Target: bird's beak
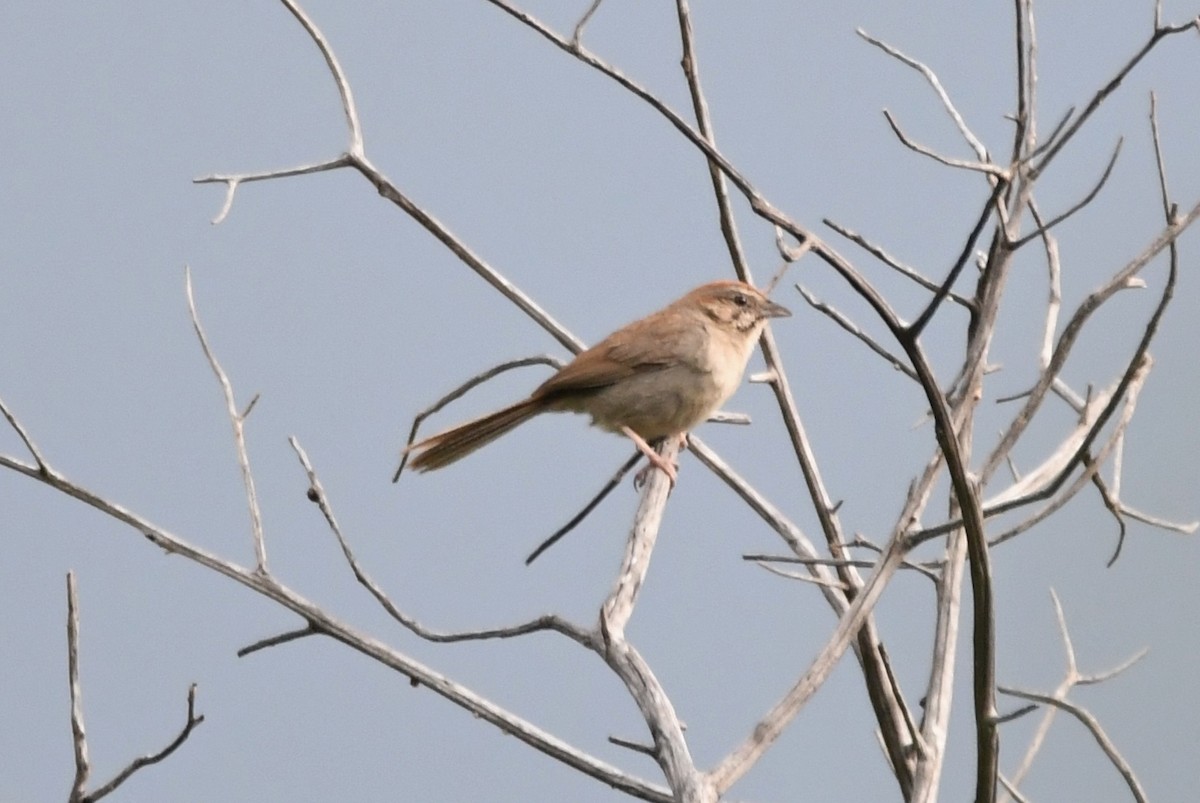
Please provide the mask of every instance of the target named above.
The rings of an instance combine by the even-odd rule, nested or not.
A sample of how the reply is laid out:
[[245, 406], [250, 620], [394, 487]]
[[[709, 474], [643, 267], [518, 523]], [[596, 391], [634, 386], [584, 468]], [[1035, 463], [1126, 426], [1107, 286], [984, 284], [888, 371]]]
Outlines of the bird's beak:
[[785, 317], [790, 317], [792, 313], [789, 309], [769, 300], [767, 300], [763, 308], [764, 317], [770, 318]]

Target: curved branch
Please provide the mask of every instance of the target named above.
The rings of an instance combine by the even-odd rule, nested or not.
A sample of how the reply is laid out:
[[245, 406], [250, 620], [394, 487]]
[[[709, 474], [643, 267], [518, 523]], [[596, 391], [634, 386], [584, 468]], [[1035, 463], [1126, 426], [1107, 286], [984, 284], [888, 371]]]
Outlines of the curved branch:
[[581, 645], [594, 648], [594, 639], [591, 634], [556, 615], [545, 615], [517, 626], [453, 633], [442, 633], [425, 627], [399, 609], [376, 582], [368, 576], [357, 560], [336, 519], [322, 485], [307, 455], [294, 436], [288, 439], [306, 473], [310, 488], [309, 495], [318, 505], [357, 581], [369, 592], [391, 617], [419, 637], [435, 643], [450, 643], [466, 641], [510, 638], [541, 631], [552, 631], [567, 636]]
[[1082, 199], [1065, 211], [1044, 223], [1040, 223], [1037, 227], [1014, 242], [1011, 247], [1016, 250], [1036, 238], [1044, 236], [1050, 229], [1069, 218], [1089, 204], [1098, 194], [1109, 178], [1115, 165], [1124, 141], [1122, 136], [1118, 141], [1110, 158], [1100, 178], [1092, 188]]

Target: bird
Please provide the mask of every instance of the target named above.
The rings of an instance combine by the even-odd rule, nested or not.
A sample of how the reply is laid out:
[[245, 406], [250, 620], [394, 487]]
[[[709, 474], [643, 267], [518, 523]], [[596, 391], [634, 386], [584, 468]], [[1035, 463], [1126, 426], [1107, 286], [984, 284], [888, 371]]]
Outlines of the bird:
[[649, 444], [671, 436], [681, 438], [716, 411], [737, 390], [755, 344], [769, 319], [790, 316], [791, 312], [749, 284], [731, 279], [703, 284], [654, 313], [622, 327], [578, 355], [539, 386], [524, 400], [418, 441], [404, 450], [405, 459], [412, 453], [412, 468], [423, 473], [453, 464], [542, 412], [570, 412], [590, 414], [593, 426], [629, 437], [656, 467], [665, 472], [673, 487], [677, 477], [676, 467]]

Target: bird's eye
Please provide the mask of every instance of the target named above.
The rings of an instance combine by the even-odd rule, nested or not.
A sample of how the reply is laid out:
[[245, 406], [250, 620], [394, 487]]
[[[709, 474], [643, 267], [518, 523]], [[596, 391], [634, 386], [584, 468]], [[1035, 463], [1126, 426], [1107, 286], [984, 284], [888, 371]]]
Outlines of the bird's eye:
[[733, 300], [736, 305], [741, 307], [745, 307], [749, 302], [747, 296], [741, 293], [738, 293], [733, 296]]

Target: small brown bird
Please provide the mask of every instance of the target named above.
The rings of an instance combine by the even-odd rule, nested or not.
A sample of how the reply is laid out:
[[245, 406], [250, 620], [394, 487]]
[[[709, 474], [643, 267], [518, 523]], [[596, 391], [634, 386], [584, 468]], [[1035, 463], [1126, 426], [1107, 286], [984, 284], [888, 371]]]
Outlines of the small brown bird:
[[698, 287], [661, 310], [621, 328], [582, 353], [537, 388], [526, 400], [419, 441], [405, 451], [417, 454], [411, 465], [420, 472], [442, 468], [477, 450], [539, 413], [563, 411], [589, 413], [595, 426], [629, 436], [654, 465], [663, 470], [674, 484], [676, 467], [656, 453], [649, 443], [669, 436], [682, 436], [717, 410], [736, 391], [753, 348], [768, 319], [792, 314], [750, 285], [736, 281], [717, 281]]

